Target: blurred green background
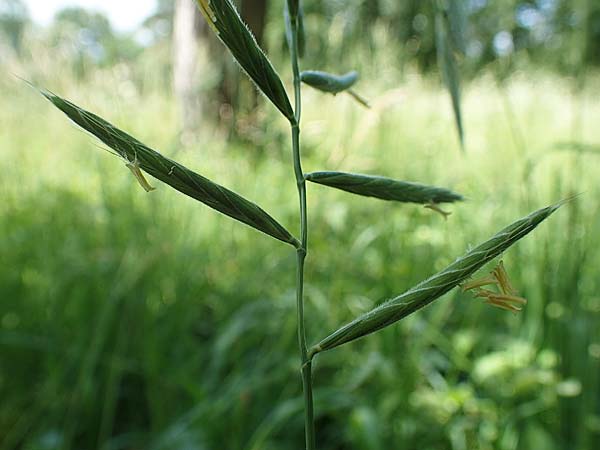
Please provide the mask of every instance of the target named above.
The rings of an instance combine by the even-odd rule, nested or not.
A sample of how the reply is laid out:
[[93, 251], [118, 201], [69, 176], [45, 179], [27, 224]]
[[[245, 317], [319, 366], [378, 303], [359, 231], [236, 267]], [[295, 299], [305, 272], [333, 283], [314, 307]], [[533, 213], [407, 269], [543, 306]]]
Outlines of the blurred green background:
[[[195, 18], [186, 37], [176, 10], [184, 2], [158, 1], [155, 13], [134, 31], [116, 31], [104, 15], [79, 8], [63, 9], [47, 27], [37, 26], [20, 0], [0, 0], [0, 449], [100, 449], [104, 450], [299, 449], [303, 447], [302, 403], [295, 330], [294, 253], [289, 248], [151, 180], [159, 189], [147, 195], [123, 165], [12, 74], [52, 90], [103, 117], [154, 148], [257, 202], [293, 232], [297, 227], [297, 205], [287, 124], [241, 75], [225, 51]], [[440, 84], [434, 49], [432, 3], [416, 1], [304, 1], [308, 49], [301, 67], [339, 72], [356, 69], [362, 73], [357, 90], [372, 101], [368, 111], [343, 94], [333, 97], [305, 88], [302, 138], [304, 169], [356, 171], [450, 187], [469, 199], [452, 207], [449, 220], [421, 207], [366, 199], [314, 185], [309, 185], [309, 253], [306, 278], [308, 334], [311, 343], [379, 302], [403, 292], [521, 215], [573, 194], [584, 193], [503, 256], [515, 286], [530, 302], [519, 316], [495, 309], [455, 290], [430, 307], [379, 333], [317, 357], [314, 374], [319, 449], [594, 449], [600, 447], [600, 185], [600, 5], [596, 0], [466, 1], [468, 46], [460, 61], [467, 152], [460, 152], [448, 94]], [[244, 1], [245, 15], [289, 88], [291, 79], [281, 17], [282, 1]]]

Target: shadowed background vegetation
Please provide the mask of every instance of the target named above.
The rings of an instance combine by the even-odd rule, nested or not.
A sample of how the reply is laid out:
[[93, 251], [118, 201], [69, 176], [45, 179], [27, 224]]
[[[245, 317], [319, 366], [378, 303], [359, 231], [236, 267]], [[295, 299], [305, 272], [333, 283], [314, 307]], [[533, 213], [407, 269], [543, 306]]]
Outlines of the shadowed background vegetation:
[[[448, 95], [438, 80], [431, 2], [305, 1], [307, 46], [302, 68], [343, 72], [357, 68], [362, 76], [356, 88], [373, 106], [368, 111], [343, 94], [335, 97], [304, 88], [303, 160], [306, 171], [335, 170], [356, 171], [450, 187], [468, 199], [451, 207], [449, 220], [417, 205], [391, 204], [309, 184], [310, 253], [306, 276], [308, 335], [311, 344], [379, 302], [403, 292], [519, 216], [573, 194], [584, 193], [503, 256], [514, 285], [529, 302], [519, 316], [492, 308], [457, 290], [395, 326], [316, 358], [314, 376], [319, 449], [592, 449], [600, 446], [600, 220], [599, 216], [600, 123], [600, 7], [594, 1], [466, 1], [469, 20], [466, 53], [461, 59], [466, 152], [461, 154]], [[294, 255], [289, 248], [151, 180], [157, 190], [146, 194], [123, 165], [11, 73], [53, 90], [96, 113], [160, 151], [260, 204], [290, 230], [296, 233], [297, 203], [286, 124], [238, 73], [228, 54], [200, 28], [191, 107], [173, 95], [172, 1], [158, 2], [156, 15], [130, 34], [116, 32], [102, 15], [79, 9], [62, 10], [47, 29], [35, 26], [18, 0], [0, 1], [0, 172], [0, 449], [300, 449], [303, 441], [302, 404], [295, 331]], [[289, 90], [291, 80], [281, 22], [281, 2], [266, 2], [263, 42]], [[202, 118], [188, 125], [182, 116], [191, 108]]]

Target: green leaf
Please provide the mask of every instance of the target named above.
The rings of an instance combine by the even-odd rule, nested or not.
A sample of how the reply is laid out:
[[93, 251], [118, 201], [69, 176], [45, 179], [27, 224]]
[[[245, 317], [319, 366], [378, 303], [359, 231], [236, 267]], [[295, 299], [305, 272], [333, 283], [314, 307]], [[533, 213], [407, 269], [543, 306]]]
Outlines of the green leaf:
[[347, 90], [353, 86], [358, 79], [358, 74], [356, 71], [352, 71], [343, 75], [334, 75], [326, 72], [318, 71], [304, 71], [300, 73], [301, 81], [310, 86], [321, 91], [334, 94]]
[[289, 120], [294, 120], [294, 113], [281, 79], [247, 27], [243, 22], [238, 12], [229, 0], [195, 0], [208, 23], [228, 49], [243, 69], [258, 87]]
[[306, 175], [306, 179], [313, 182], [360, 195], [395, 201], [428, 204], [451, 202], [463, 200], [462, 196], [448, 189], [411, 182], [397, 180], [385, 177], [341, 172], [314, 172]]
[[446, 268], [397, 297], [385, 302], [340, 328], [322, 340], [311, 348], [310, 354], [313, 355], [319, 352], [331, 349], [369, 334], [391, 325], [434, 301], [470, 277], [485, 264], [505, 251], [516, 242], [534, 229], [563, 204], [559, 203], [538, 210], [525, 217], [514, 222], [477, 247], [468, 252]]
[[437, 12], [435, 22], [436, 44], [438, 64], [441, 70], [443, 80], [451, 96], [452, 104], [458, 133], [461, 146], [464, 151], [464, 132], [462, 119], [461, 106], [460, 79], [455, 58], [448, 39], [446, 26], [441, 12]]
[[240, 221], [277, 239], [297, 247], [300, 243], [288, 231], [260, 207], [228, 189], [215, 183], [155, 151], [101, 118], [50, 92], [42, 90], [41, 93], [52, 103], [78, 125], [99, 139], [113, 150], [128, 163], [135, 162], [136, 167], [143, 170], [162, 182], [224, 214]]

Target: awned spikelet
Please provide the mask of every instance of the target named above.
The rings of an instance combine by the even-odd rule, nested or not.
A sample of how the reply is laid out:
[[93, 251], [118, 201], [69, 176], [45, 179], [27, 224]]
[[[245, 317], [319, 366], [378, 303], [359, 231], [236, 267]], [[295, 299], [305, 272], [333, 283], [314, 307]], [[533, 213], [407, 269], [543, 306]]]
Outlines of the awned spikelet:
[[320, 71], [308, 70], [300, 73], [300, 78], [302, 82], [320, 91], [334, 94], [350, 89], [355, 84], [358, 79], [358, 72], [354, 71], [349, 72], [343, 75], [336, 75]]
[[465, 200], [462, 196], [448, 189], [414, 182], [396, 180], [388, 177], [342, 172], [326, 171], [306, 173], [305, 180], [342, 190], [355, 194], [384, 200], [411, 203], [419, 203], [441, 215], [446, 219], [451, 213], [443, 210], [439, 207], [439, 203], [448, 203]]
[[414, 182], [403, 181], [380, 176], [342, 172], [328, 171], [306, 173], [306, 180], [359, 195], [377, 198], [384, 200], [424, 204], [428, 206], [443, 203], [449, 203], [463, 200], [463, 196], [448, 189]]
[[197, 200], [222, 213], [277, 239], [298, 247], [298, 240], [292, 234], [260, 207], [232, 191], [204, 177], [173, 160], [162, 155], [98, 116], [46, 90], [42, 90], [41, 94], [79, 126], [99, 139], [111, 149], [113, 153], [123, 159], [144, 190], [148, 191], [155, 190], [144, 177], [141, 170], [186, 195]]
[[311, 70], [300, 72], [300, 78], [302, 82], [318, 90], [335, 95], [341, 92], [347, 92], [352, 98], [365, 107], [370, 108], [369, 102], [362, 96], [353, 90], [352, 87], [358, 80], [358, 72], [352, 71], [342, 75], [331, 74], [326, 72]]
[[197, 5], [211, 27], [220, 39], [230, 51], [238, 63], [259, 88], [283, 114], [288, 120], [293, 120], [294, 114], [282, 81], [272, 65], [248, 28], [243, 22], [238, 12], [229, 0], [196, 0]]
[[[466, 280], [484, 265], [501, 254], [516, 242], [534, 229], [560, 207], [562, 202], [538, 210], [525, 217], [514, 222], [483, 243], [468, 252], [446, 268], [397, 297], [387, 301], [343, 326], [313, 346], [310, 351], [311, 355], [333, 348], [367, 335], [384, 328], [402, 319], [412, 313], [426, 306]], [[514, 305], [524, 303], [524, 299], [504, 292], [500, 294], [483, 291], [482, 297], [485, 297], [487, 302], [496, 306], [514, 311], [519, 307]], [[475, 287], [491, 284], [501, 285], [506, 280], [500, 281], [495, 277], [481, 280]], [[504, 284], [506, 289], [513, 289], [509, 284]]]

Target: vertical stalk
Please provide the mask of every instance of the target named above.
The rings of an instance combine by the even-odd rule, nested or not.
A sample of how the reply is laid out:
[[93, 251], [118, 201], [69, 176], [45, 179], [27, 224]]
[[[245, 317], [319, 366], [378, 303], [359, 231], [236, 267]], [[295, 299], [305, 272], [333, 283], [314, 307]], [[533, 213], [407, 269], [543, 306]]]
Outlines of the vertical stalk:
[[290, 14], [291, 36], [291, 48], [290, 48], [295, 98], [295, 104], [294, 119], [291, 123], [293, 160], [294, 170], [299, 197], [300, 217], [301, 246], [297, 250], [297, 267], [296, 282], [297, 304], [297, 328], [301, 365], [301, 370], [305, 417], [305, 432], [306, 450], [315, 450], [315, 438], [312, 385], [312, 358], [308, 356], [305, 331], [304, 308], [304, 266], [307, 249], [308, 238], [306, 196], [306, 186], [304, 174], [302, 170], [299, 144], [301, 111], [301, 89], [298, 59], [298, 23], [296, 14]]

